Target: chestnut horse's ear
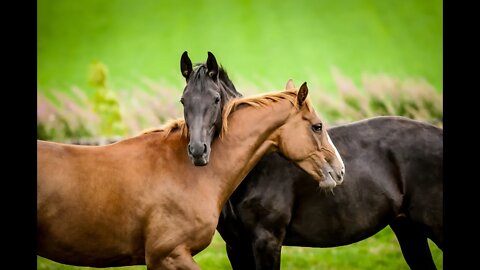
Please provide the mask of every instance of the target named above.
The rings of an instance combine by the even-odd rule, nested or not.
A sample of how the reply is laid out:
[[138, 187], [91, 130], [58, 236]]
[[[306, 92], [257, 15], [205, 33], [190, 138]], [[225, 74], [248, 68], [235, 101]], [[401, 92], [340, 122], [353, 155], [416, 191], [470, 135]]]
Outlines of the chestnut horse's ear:
[[186, 51], [182, 54], [180, 63], [181, 71], [182, 75], [188, 80], [189, 77], [192, 72], [192, 63], [188, 55], [187, 51]]
[[294, 84], [292, 79], [289, 79], [287, 82], [286, 87], [285, 85], [285, 90], [290, 90], [295, 88]]
[[305, 99], [306, 100], [308, 93], [308, 89], [307, 84], [305, 81], [301, 86], [299, 90], [298, 89], [297, 100], [299, 107], [301, 107], [304, 103]]
[[208, 52], [208, 56], [207, 61], [206, 63], [207, 67], [208, 76], [212, 78], [213, 79], [215, 79], [217, 74], [218, 74], [218, 65], [215, 56], [210, 52]]

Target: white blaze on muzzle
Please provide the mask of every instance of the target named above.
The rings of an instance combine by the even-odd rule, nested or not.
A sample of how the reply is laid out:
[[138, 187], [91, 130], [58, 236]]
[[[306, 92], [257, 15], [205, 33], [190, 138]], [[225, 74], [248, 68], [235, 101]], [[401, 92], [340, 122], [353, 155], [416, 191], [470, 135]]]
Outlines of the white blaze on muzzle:
[[327, 137], [328, 141], [331, 145], [334, 148], [336, 157], [339, 161], [341, 165], [342, 176], [343, 175], [345, 174], [345, 167], [342, 159], [338, 151], [335, 146], [331, 140], [331, 139], [328, 133], [327, 132]]

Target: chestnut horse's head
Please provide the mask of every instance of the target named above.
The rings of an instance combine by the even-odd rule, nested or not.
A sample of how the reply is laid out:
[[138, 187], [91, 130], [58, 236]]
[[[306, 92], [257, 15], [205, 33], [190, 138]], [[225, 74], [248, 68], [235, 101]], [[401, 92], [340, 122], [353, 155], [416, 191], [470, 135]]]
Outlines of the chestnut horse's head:
[[214, 137], [219, 134], [222, 124], [222, 108], [227, 101], [234, 97], [242, 96], [236, 90], [233, 84], [229, 79], [225, 70], [218, 65], [214, 55], [209, 51], [206, 63], [198, 64], [193, 67], [186, 51], [181, 56], [180, 66], [182, 75], [185, 77], [187, 84], [184, 89], [181, 99], [184, 109], [184, 118], [188, 128], [189, 142], [187, 149], [188, 155], [194, 165], [199, 166], [203, 166], [209, 163], [210, 147], [211, 143]]
[[[328, 134], [326, 126], [316, 113], [309, 99], [307, 99], [308, 91], [307, 83], [303, 83], [298, 90], [295, 105], [298, 109], [296, 112], [291, 114], [290, 118], [278, 132], [279, 141], [278, 146], [280, 152], [289, 159], [294, 162], [305, 171], [318, 181], [321, 188], [332, 188], [342, 183], [345, 172], [345, 168], [342, 159]], [[293, 84], [290, 80], [286, 88], [290, 91], [295, 91]]]

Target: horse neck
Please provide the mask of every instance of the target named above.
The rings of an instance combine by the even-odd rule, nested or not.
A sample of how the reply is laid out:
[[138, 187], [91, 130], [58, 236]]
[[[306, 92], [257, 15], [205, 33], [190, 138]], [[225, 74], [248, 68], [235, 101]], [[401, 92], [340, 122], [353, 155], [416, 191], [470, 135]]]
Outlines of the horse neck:
[[212, 144], [212, 149], [209, 166], [215, 175], [212, 186], [215, 187], [218, 201], [218, 210], [221, 210], [226, 201], [248, 173], [266, 153], [273, 151], [277, 144], [277, 138], [276, 133], [279, 129], [287, 120], [291, 112], [292, 104], [286, 100], [281, 100], [271, 106], [265, 107], [253, 107], [248, 105], [237, 110], [228, 118], [228, 130], [222, 138], [216, 138]]
[[242, 97], [242, 94], [237, 91], [232, 81], [229, 79], [227, 74], [225, 70], [221, 70], [219, 76], [219, 85], [220, 83], [221, 94], [223, 95], [223, 99], [225, 102], [233, 98], [238, 97]]
[[222, 95], [222, 99], [225, 105], [230, 100], [237, 97], [242, 97], [241, 93], [237, 92], [232, 83], [233, 88], [229, 86], [229, 84], [228, 83], [221, 80], [220, 81], [220, 90], [221, 88], [220, 94]]

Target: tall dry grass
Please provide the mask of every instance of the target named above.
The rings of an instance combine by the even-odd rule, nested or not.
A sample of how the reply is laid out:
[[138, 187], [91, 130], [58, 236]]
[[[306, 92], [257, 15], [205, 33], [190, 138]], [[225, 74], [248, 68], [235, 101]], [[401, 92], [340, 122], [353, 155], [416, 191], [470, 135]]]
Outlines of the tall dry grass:
[[362, 84], [358, 86], [349, 78], [337, 70], [331, 71], [339, 94], [339, 98], [324, 96], [317, 102], [320, 104], [319, 109], [324, 114], [332, 121], [336, 123], [345, 123], [371, 117], [378, 116], [391, 115], [404, 116], [413, 119], [430, 123], [442, 127], [443, 125], [443, 101], [442, 94], [435, 89], [432, 85], [422, 79], [407, 79], [403, 80], [387, 75], [366, 75], [362, 76]]
[[[148, 128], [161, 126], [166, 120], [183, 116], [183, 108], [179, 101], [181, 90], [170, 86], [166, 82], [144, 79], [143, 84], [130, 89], [108, 89], [115, 92], [115, 104], [119, 104], [111, 112], [122, 116], [115, 121], [122, 121], [122, 125], [126, 127], [126, 132], [115, 134], [102, 134], [102, 117], [95, 108], [94, 102], [85, 95], [84, 91], [76, 87], [72, 88], [70, 95], [59, 92], [51, 91], [59, 104], [54, 103], [38, 91], [37, 106], [37, 135], [39, 139], [63, 141], [95, 138], [132, 136]], [[426, 81], [421, 79], [409, 79], [403, 80], [387, 75], [366, 75], [362, 77], [361, 83], [358, 87], [352, 79], [344, 75], [339, 70], [333, 70], [332, 75], [335, 81], [337, 95], [323, 95], [313, 101], [320, 114], [333, 124], [342, 124], [366, 118], [383, 115], [397, 115], [431, 123], [442, 128], [443, 111], [442, 94]], [[238, 90], [247, 95], [254, 93], [261, 93], [261, 90], [250, 85], [244, 92], [240, 86]]]

